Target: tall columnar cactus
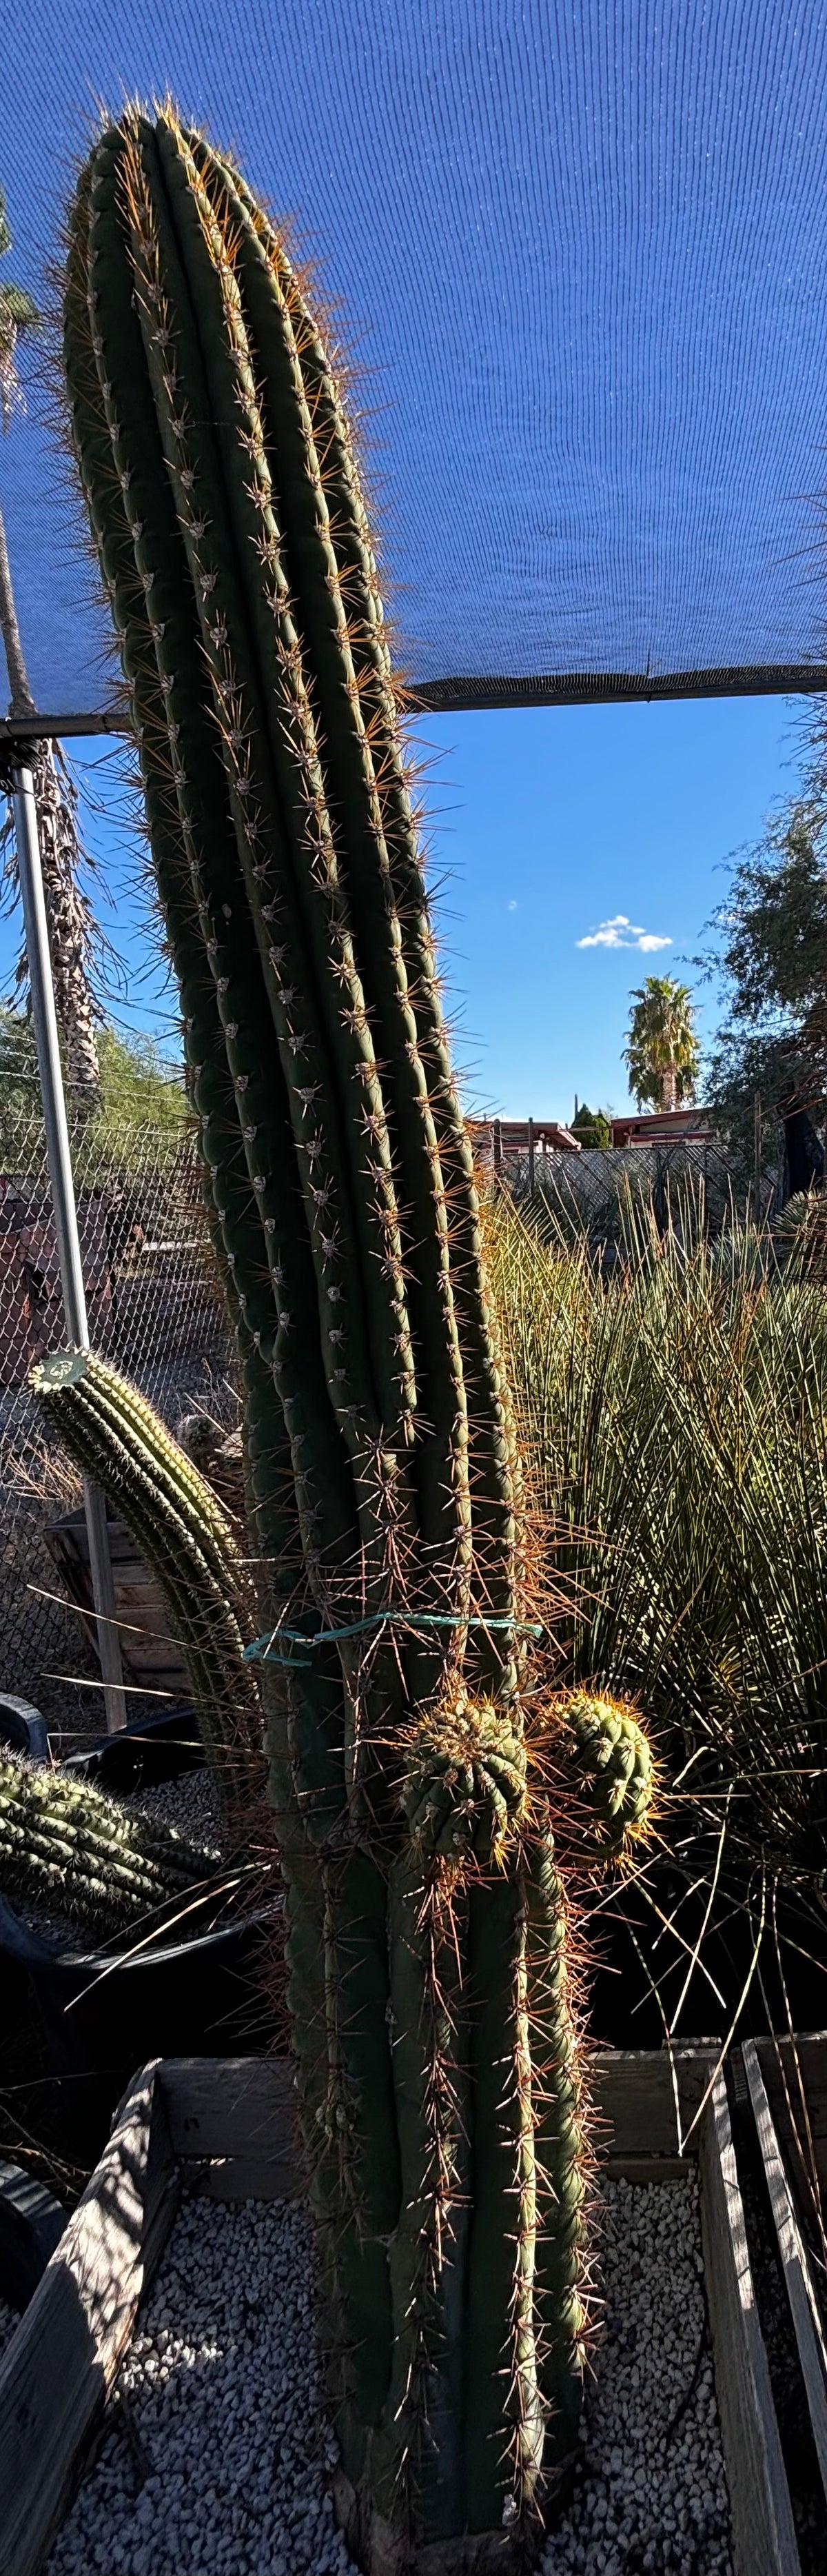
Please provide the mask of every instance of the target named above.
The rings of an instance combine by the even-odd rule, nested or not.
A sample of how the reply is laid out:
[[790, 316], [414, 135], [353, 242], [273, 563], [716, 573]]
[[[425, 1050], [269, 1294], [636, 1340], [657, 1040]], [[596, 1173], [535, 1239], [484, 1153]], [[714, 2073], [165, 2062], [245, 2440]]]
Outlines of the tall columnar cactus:
[[155, 867], [179, 987], [210, 1219], [239, 1344], [257, 1550], [269, 1570], [267, 1693], [271, 1784], [289, 1891], [289, 1970], [300, 2087], [319, 2229], [323, 2313], [342, 2457], [339, 2497], [353, 2546], [374, 2570], [446, 2566], [518, 2559], [541, 2510], [565, 2487], [580, 2415], [582, 2166], [578, 2064], [568, 1996], [565, 1911], [546, 1802], [529, 1777], [523, 1697], [527, 1626], [516, 1449], [486, 1288], [471, 1155], [452, 1075], [370, 535], [335, 369], [283, 242], [232, 167], [167, 107], [153, 122], [130, 110], [94, 148], [71, 208], [64, 348], [74, 444], [128, 684]]
[[201, 1734], [216, 1785], [228, 1811], [261, 1782], [262, 1720], [256, 1673], [242, 1658], [255, 1633], [253, 1586], [231, 1520], [209, 1484], [176, 1443], [149, 1402], [106, 1361], [85, 1351], [51, 1356], [34, 1370], [31, 1381], [48, 1417], [75, 1463], [101, 1486], [118, 1511], [155, 1572], [167, 1606], [173, 1632], [185, 1655]]
[[216, 1877], [216, 1855], [188, 1844], [172, 1827], [142, 1813], [131, 1814], [89, 1784], [10, 1755], [0, 1758], [0, 1895], [63, 1915], [103, 1939], [130, 1926], [148, 1929], [154, 1917], [174, 1903], [185, 1913]]

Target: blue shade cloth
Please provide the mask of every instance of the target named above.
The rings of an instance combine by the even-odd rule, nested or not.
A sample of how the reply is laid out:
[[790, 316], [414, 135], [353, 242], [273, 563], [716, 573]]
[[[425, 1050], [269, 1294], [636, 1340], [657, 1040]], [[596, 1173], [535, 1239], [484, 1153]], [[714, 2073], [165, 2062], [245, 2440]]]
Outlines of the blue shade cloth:
[[[378, 503], [388, 584], [407, 675], [460, 704], [558, 673], [577, 694], [590, 675], [749, 675], [771, 666], [771, 685], [827, 657], [823, 507], [827, 475], [827, 10], [808, 0], [494, 0], [6, 0], [0, 44], [0, 172], [16, 247], [2, 270], [41, 299], [74, 168], [95, 130], [96, 108], [172, 90], [185, 113], [238, 153], [250, 180], [295, 227], [358, 372], [369, 478]], [[39, 705], [55, 710], [106, 704], [105, 620], [82, 549], [82, 511], [56, 446], [34, 354], [22, 357], [29, 409], [0, 444], [0, 480], [31, 680]]]

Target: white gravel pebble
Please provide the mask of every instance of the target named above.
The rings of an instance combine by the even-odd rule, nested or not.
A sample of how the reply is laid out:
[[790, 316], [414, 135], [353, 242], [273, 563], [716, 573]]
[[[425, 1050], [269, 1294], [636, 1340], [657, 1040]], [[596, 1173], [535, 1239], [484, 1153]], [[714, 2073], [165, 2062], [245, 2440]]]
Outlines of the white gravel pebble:
[[586, 2413], [584, 2472], [571, 2508], [547, 2542], [541, 2562], [542, 2576], [732, 2576], [730, 2513], [706, 2320], [697, 2184], [694, 2174], [685, 2181], [647, 2185], [605, 2181], [600, 2267], [604, 2314]]
[[[308, 2213], [296, 2204], [230, 2206], [195, 2200], [183, 2206], [119, 2381], [105, 2443], [67, 2518], [49, 2564], [48, 2576], [355, 2576], [342, 2538], [334, 2526], [328, 2479], [335, 2458], [312, 2322], [312, 2262]], [[606, 2184], [602, 2244], [605, 2315], [587, 2414], [585, 2468], [572, 2508], [546, 2543], [541, 2576], [731, 2576], [729, 2509], [706, 2324], [695, 2179], [666, 2185]], [[691, 2387], [691, 2400], [672, 2431], [672, 2421]]]
[[20, 2322], [19, 2312], [0, 2298], [0, 2360], [4, 2356], [13, 2335]]

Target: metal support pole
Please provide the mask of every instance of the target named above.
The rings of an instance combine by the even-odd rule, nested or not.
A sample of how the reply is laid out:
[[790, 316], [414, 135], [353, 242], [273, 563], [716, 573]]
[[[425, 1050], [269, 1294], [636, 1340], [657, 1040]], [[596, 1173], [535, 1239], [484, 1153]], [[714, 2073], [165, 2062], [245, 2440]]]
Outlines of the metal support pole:
[[500, 1177], [502, 1172], [502, 1133], [501, 1122], [499, 1118], [495, 1118], [493, 1122], [493, 1162], [495, 1175]]
[[[35, 1039], [42, 1096], [48, 1163], [67, 1335], [73, 1348], [89, 1349], [89, 1333], [55, 1007], [33, 779], [30, 768], [16, 763], [12, 769], [13, 805]], [[86, 1479], [82, 1480], [93, 1594], [108, 1731], [117, 1731], [127, 1724], [127, 1714], [104, 1496], [99, 1487]]]
[[528, 1141], [528, 1182], [529, 1196], [533, 1199], [535, 1192], [535, 1144], [534, 1121], [530, 1116], [527, 1123]]

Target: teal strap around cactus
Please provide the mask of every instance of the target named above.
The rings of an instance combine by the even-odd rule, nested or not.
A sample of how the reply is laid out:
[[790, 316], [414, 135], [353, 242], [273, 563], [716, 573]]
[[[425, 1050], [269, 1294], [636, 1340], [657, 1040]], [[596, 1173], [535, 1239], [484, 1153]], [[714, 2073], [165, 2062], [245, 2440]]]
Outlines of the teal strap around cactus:
[[416, 1631], [421, 1628], [442, 1630], [468, 1628], [485, 1632], [496, 1630], [540, 1639], [544, 1633], [542, 1624], [535, 1621], [521, 1621], [509, 1615], [500, 1615], [491, 1617], [404, 1611], [390, 1609], [374, 1613], [344, 1627], [323, 1629], [309, 1636], [303, 1632], [281, 1629], [256, 1639], [244, 1649], [244, 1660], [275, 1660], [292, 1668], [307, 1667], [310, 1656], [283, 1655], [279, 1651], [280, 1641], [310, 1650], [389, 1625]]

